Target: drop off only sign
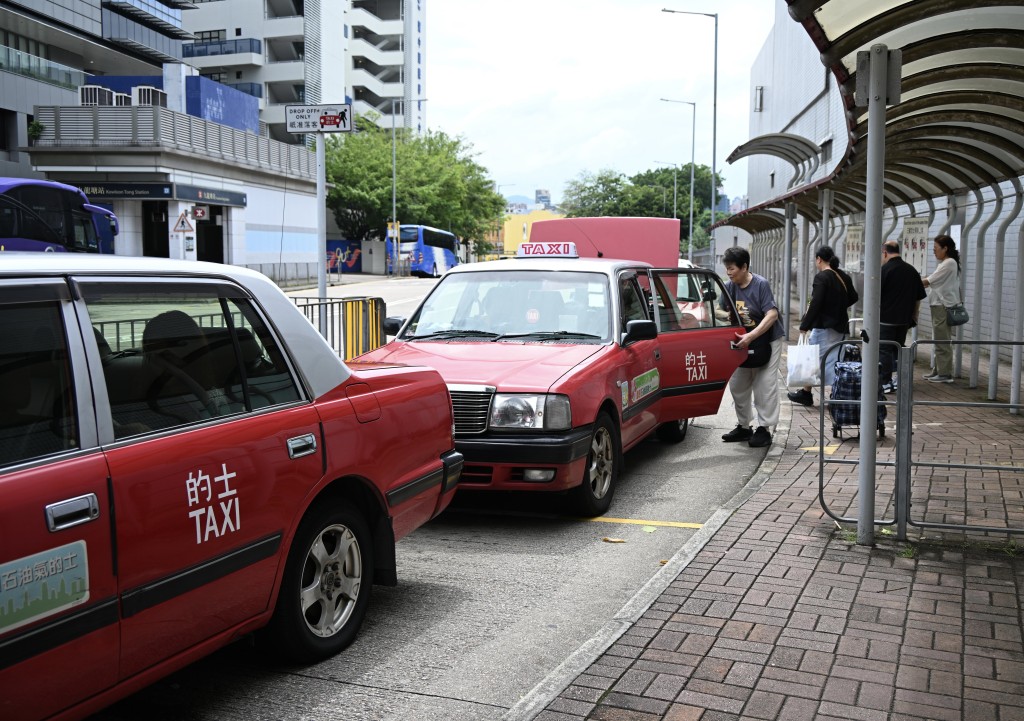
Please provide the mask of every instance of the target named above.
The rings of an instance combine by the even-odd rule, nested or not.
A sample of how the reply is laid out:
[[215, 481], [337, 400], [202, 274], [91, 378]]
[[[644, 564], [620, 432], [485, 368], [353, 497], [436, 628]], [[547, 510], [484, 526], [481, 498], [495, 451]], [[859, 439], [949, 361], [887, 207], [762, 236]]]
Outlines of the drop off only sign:
[[347, 104], [339, 105], [286, 105], [286, 130], [290, 133], [299, 134], [317, 132], [349, 132], [352, 128], [352, 118], [351, 105]]

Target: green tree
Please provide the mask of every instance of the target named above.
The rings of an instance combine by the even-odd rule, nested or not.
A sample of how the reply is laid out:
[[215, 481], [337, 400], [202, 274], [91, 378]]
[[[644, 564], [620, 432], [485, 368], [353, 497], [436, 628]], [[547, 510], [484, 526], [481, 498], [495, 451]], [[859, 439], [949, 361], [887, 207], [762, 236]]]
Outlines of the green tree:
[[[562, 210], [570, 217], [613, 216], [640, 217], [671, 217], [673, 186], [675, 182], [676, 214], [680, 221], [680, 249], [688, 247], [689, 238], [690, 164], [679, 167], [677, 174], [671, 167], [660, 167], [642, 172], [628, 178], [624, 175], [608, 169], [601, 171], [595, 175], [585, 171], [566, 185], [563, 195]], [[694, 170], [694, 248], [706, 247], [709, 242], [711, 173], [707, 166], [695, 165]], [[719, 212], [719, 219], [726, 217]]]
[[[474, 242], [478, 252], [485, 250], [484, 234], [493, 228], [505, 206], [505, 200], [497, 193], [483, 166], [475, 161], [472, 146], [461, 138], [453, 138], [441, 132], [429, 131], [420, 135], [400, 127], [395, 133], [395, 196], [398, 221], [408, 224], [422, 224], [449, 230], [467, 242]], [[326, 148], [326, 173], [329, 184], [327, 204], [344, 236], [355, 241], [382, 238], [392, 214], [392, 130], [376, 126], [369, 118], [357, 117], [355, 133], [330, 136]]]

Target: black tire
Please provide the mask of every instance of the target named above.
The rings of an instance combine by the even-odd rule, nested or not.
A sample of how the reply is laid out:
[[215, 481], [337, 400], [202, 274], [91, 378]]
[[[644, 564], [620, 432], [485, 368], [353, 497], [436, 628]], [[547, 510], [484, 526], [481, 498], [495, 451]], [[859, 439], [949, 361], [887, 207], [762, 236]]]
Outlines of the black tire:
[[301, 522], [290, 549], [275, 612], [265, 634], [270, 645], [286, 661], [303, 664], [316, 662], [337, 654], [354, 640], [366, 614], [374, 575], [374, 557], [370, 532], [365, 521], [356, 510], [320, 502]]
[[666, 443], [679, 443], [685, 439], [688, 429], [689, 419], [681, 419], [681, 420], [664, 423], [659, 426], [656, 431], [656, 435], [659, 440]]
[[572, 512], [585, 517], [599, 516], [607, 511], [611, 504], [621, 463], [621, 447], [618, 429], [606, 412], [598, 415], [595, 423], [581, 485], [571, 491], [570, 502]]

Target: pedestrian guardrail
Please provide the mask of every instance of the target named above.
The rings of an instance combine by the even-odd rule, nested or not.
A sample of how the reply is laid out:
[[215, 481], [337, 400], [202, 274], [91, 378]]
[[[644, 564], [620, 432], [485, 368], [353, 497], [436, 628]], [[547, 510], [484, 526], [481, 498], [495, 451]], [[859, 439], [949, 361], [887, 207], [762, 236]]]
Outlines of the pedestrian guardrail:
[[327, 341], [343, 359], [347, 360], [380, 347], [387, 341], [384, 331], [385, 304], [382, 298], [361, 297], [340, 299], [336, 298], [292, 297], [293, 301], [311, 323], [321, 331]]
[[[941, 414], [944, 408], [977, 408], [985, 411], [1020, 410], [1021, 404], [987, 401], [943, 401], [914, 398], [914, 362], [919, 346], [935, 346], [936, 340], [920, 340], [898, 351], [895, 400], [875, 401], [880, 405], [895, 409], [895, 444], [891, 448], [891, 459], [876, 456], [875, 467], [881, 469], [892, 469], [892, 482], [876, 477], [879, 496], [889, 493], [888, 513], [874, 520], [875, 526], [894, 526], [897, 540], [907, 540], [907, 527], [966, 532], [1024, 534], [1024, 527], [1019, 526], [1024, 513], [1019, 490], [1024, 480], [1015, 481], [1008, 495], [1002, 488], [996, 491], [992, 479], [1002, 479], [1009, 474], [1024, 474], [1024, 466], [1012, 464], [1014, 441], [1024, 430], [1024, 419], [1007, 413], [986, 422], [987, 415], [979, 414], [972, 420], [984, 436], [986, 428], [992, 445], [964, 442], [965, 455], [962, 462], [954, 461], [951, 447], [973, 429], [948, 426]], [[860, 459], [835, 458], [826, 453], [825, 416], [827, 406], [836, 403], [860, 405], [861, 401], [833, 401], [825, 399], [823, 382], [819, 415], [819, 451], [818, 496], [821, 507], [829, 517], [840, 523], [857, 524], [860, 519], [845, 516], [833, 510], [826, 499], [826, 469], [860, 465]], [[990, 347], [991, 341], [953, 341], [952, 345]], [[829, 347], [847, 344], [862, 344], [860, 340], [847, 339]], [[1004, 342], [999, 345], [1022, 346], [1021, 342]], [[1001, 445], [998, 440], [1005, 431], [1007, 439]], [[931, 488], [936, 483], [942, 488]]]

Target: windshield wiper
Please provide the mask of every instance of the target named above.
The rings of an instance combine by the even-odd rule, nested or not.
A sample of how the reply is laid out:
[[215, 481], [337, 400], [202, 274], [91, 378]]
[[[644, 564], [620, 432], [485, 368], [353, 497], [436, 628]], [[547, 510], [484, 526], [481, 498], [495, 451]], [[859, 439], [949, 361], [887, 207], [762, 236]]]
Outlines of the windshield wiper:
[[513, 338], [537, 338], [541, 340], [557, 340], [571, 338], [601, 339], [601, 336], [589, 333], [570, 331], [536, 331], [532, 332], [501, 334], [494, 338], [495, 341]]
[[410, 340], [431, 339], [470, 338], [474, 337], [491, 339], [497, 337], [497, 333], [480, 330], [469, 329], [461, 330], [450, 329], [437, 331], [425, 334], [406, 335], [404, 339]]

